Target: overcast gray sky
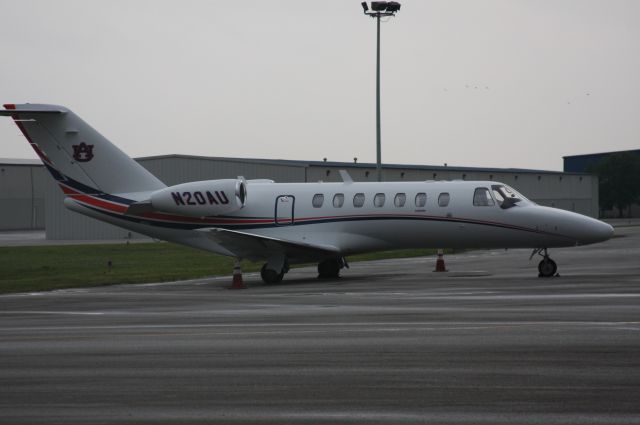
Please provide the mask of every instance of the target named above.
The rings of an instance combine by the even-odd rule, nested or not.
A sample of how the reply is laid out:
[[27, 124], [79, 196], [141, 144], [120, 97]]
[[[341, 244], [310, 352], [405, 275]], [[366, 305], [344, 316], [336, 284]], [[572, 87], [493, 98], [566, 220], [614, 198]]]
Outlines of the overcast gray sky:
[[[66, 1], [0, 0], [0, 102], [58, 103], [69, 107], [131, 156], [179, 153], [210, 156], [352, 161], [375, 162], [375, 20], [363, 16], [359, 0], [291, 1]], [[640, 1], [605, 0], [458, 0], [427, 1], [406, 0], [397, 16], [382, 26], [382, 110], [383, 162], [398, 163], [562, 169], [562, 155], [640, 148]], [[12, 122], [0, 120], [0, 157], [36, 158]]]

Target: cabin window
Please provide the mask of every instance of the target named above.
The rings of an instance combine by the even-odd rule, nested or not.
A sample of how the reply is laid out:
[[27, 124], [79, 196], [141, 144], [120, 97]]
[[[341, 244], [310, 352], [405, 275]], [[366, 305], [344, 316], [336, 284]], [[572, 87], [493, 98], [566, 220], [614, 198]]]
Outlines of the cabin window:
[[363, 206], [365, 201], [365, 197], [364, 193], [358, 193], [354, 195], [353, 202], [353, 206], [357, 208], [359, 208]]
[[508, 186], [504, 185], [492, 185], [491, 187], [495, 198], [498, 204], [501, 208], [506, 209], [510, 208], [522, 201], [527, 201], [527, 199], [512, 188]]
[[336, 194], [335, 193], [333, 200], [333, 206], [336, 208], [340, 208], [343, 206], [344, 202], [344, 194], [340, 193]]
[[496, 199], [499, 206], [503, 206], [502, 205], [505, 199], [499, 190], [495, 188], [500, 187], [498, 186], [492, 186], [493, 190], [493, 193]]
[[424, 208], [426, 204], [427, 200], [427, 197], [426, 193], [418, 193], [415, 198], [415, 206], [419, 208]]
[[374, 198], [374, 206], [377, 207], [383, 207], [385, 203], [385, 194], [383, 193], [377, 193]]
[[473, 199], [473, 206], [494, 206], [495, 204], [493, 199], [488, 188], [480, 187], [482, 188], [476, 188], [474, 192]]
[[395, 196], [394, 201], [394, 205], [397, 207], [404, 207], [404, 206], [406, 202], [406, 194], [404, 193], [397, 193]]
[[438, 199], [438, 204], [440, 207], [444, 207], [448, 206], [450, 199], [450, 194], [445, 192], [446, 193], [440, 193]]
[[316, 208], [320, 208], [323, 204], [324, 199], [324, 195], [322, 194], [316, 194], [313, 196], [312, 203], [313, 207]]

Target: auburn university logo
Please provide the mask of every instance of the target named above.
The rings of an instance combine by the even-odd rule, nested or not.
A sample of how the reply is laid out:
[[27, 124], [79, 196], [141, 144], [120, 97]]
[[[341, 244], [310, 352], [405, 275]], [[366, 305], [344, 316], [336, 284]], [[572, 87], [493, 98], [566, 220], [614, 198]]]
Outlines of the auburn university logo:
[[73, 156], [74, 159], [79, 162], [88, 162], [94, 157], [93, 153], [93, 149], [94, 145], [89, 145], [83, 142], [78, 145], [72, 145], [74, 151]]

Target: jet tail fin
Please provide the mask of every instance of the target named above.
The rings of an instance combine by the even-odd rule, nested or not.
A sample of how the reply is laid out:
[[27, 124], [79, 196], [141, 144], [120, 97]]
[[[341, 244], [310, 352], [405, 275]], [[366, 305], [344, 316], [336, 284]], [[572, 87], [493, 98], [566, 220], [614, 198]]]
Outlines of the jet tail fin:
[[41, 104], [4, 104], [5, 110], [0, 110], [0, 116], [11, 116], [37, 154], [56, 180], [84, 193], [128, 193], [158, 190], [166, 186], [142, 166], [129, 157], [70, 110], [62, 106]]

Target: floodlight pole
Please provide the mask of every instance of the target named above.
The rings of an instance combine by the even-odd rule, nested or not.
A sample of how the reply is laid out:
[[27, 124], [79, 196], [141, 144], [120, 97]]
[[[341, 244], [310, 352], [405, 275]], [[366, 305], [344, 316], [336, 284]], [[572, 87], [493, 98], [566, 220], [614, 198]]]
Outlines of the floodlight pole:
[[381, 155], [381, 119], [380, 96], [380, 26], [381, 14], [377, 13], [376, 19], [377, 23], [377, 50], [376, 73], [376, 164], [377, 178], [378, 182], [382, 182]]
[[[393, 17], [400, 8], [400, 4], [396, 2], [385, 2], [380, 1], [371, 3], [374, 10], [370, 11], [367, 2], [362, 2], [362, 6], [364, 10], [364, 14], [376, 19], [377, 32], [376, 47], [376, 164], [377, 180], [382, 182], [381, 151], [381, 134], [380, 79], [380, 39], [381, 17]], [[377, 7], [382, 6], [382, 8], [374, 8], [374, 3], [377, 3]]]

